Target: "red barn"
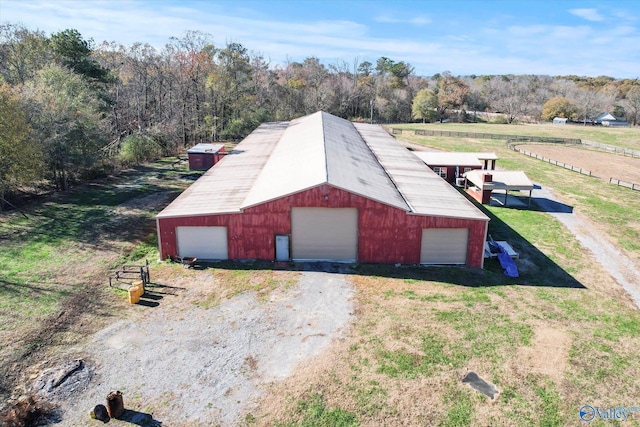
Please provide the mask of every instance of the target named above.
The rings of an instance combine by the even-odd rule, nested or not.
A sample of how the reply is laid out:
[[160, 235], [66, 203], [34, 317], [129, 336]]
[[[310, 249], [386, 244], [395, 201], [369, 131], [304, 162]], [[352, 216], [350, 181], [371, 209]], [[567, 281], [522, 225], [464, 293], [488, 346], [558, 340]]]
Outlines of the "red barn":
[[223, 158], [217, 166], [209, 170], [157, 216], [160, 255], [164, 259], [170, 256], [193, 257], [210, 260], [325, 260], [349, 262], [419, 264], [460, 264], [482, 268], [488, 218], [461, 194], [438, 176], [426, 165], [377, 125], [355, 124], [322, 111], [292, 121], [262, 124]]
[[223, 144], [217, 144], [201, 143], [187, 150], [189, 165], [189, 170], [207, 170], [209, 169], [220, 160], [225, 150]]

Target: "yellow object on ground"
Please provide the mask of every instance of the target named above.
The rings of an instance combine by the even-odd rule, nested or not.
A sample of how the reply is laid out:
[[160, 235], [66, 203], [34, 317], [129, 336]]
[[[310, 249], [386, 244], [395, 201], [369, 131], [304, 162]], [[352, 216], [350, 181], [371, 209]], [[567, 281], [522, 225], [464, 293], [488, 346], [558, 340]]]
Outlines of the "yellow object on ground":
[[144, 284], [144, 282], [142, 281], [134, 281], [132, 284], [132, 286], [137, 287], [139, 287], [141, 291], [141, 295], [143, 295], [145, 291]]
[[130, 286], [128, 293], [129, 303], [132, 304], [138, 303], [140, 299], [141, 294], [142, 295], [140, 287], [136, 286], [132, 286], [131, 288]]

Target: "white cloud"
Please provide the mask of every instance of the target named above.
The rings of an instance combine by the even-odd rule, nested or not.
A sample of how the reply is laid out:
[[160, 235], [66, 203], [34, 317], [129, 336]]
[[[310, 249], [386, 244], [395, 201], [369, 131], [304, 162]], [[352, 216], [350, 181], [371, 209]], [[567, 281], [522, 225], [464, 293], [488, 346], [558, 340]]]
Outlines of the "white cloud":
[[409, 20], [408, 22], [414, 25], [424, 25], [428, 24], [432, 22], [431, 19], [425, 16], [418, 16]]
[[580, 8], [578, 9], [573, 9], [569, 10], [569, 13], [582, 18], [589, 21], [599, 22], [604, 20], [604, 18], [596, 9], [590, 8]]
[[403, 18], [395, 16], [387, 15], [379, 15], [374, 18], [374, 21], [381, 23], [402, 24], [410, 24], [420, 26], [428, 24], [432, 22], [432, 19], [427, 16], [421, 15], [416, 16], [409, 18]]

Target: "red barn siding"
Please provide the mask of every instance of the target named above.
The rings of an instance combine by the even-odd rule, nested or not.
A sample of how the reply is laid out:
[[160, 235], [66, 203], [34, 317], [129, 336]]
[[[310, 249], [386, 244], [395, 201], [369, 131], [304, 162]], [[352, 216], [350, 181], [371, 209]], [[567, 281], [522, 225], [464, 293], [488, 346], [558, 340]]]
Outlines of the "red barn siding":
[[248, 259], [275, 260], [275, 234], [291, 234], [291, 207], [304, 207], [358, 208], [358, 261], [369, 263], [388, 263], [418, 264], [420, 260], [420, 249], [423, 228], [469, 228], [469, 242], [466, 265], [481, 268], [482, 264], [487, 222], [482, 220], [433, 217], [408, 214], [404, 211], [327, 185], [322, 185], [309, 190], [246, 209], [244, 213], [173, 218], [161, 218], [157, 220], [161, 257], [165, 258], [177, 255], [175, 228], [179, 226], [228, 226], [228, 253], [230, 259]]

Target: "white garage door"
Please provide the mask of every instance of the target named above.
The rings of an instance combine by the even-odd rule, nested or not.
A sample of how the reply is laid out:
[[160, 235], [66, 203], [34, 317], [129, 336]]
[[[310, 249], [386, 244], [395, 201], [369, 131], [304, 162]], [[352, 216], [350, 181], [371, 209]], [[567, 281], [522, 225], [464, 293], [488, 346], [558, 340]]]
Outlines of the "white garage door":
[[324, 260], [350, 262], [356, 261], [358, 244], [358, 213], [356, 208], [293, 208], [291, 214], [292, 236], [292, 259], [297, 260]]
[[422, 234], [422, 238], [420, 264], [466, 264], [468, 241], [468, 229], [423, 229]]
[[205, 260], [228, 260], [227, 227], [186, 227], [182, 226], [176, 228], [176, 233], [178, 256], [183, 257], [195, 257]]

